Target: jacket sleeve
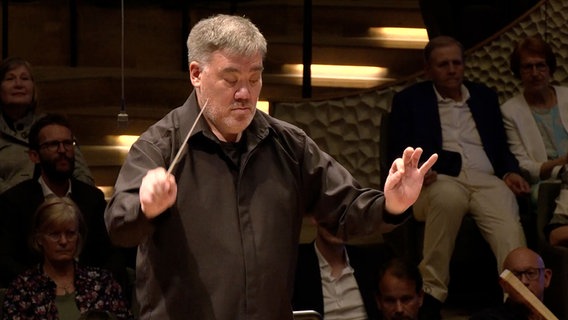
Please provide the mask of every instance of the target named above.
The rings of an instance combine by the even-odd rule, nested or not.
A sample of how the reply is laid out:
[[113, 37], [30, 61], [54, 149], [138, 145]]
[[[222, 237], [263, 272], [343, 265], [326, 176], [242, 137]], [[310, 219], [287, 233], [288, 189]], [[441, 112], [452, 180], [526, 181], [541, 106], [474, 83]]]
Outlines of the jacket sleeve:
[[[539, 161], [529, 154], [529, 152], [523, 141], [523, 136], [528, 137], [533, 140], [535, 144], [539, 143], [538, 139], [541, 139], [540, 133], [532, 122], [532, 115], [525, 110], [525, 106], [520, 104], [522, 101], [519, 95], [501, 106], [501, 110], [509, 147], [512, 152], [519, 162], [520, 167], [528, 172], [533, 183], [540, 179], [540, 171], [543, 161]], [[537, 151], [533, 149], [533, 153]]]
[[105, 211], [105, 222], [111, 241], [116, 245], [126, 247], [132, 247], [141, 243], [141, 241], [151, 234], [154, 229], [152, 222], [145, 217], [141, 211], [139, 199], [139, 189], [143, 178], [149, 170], [160, 166], [165, 168], [165, 162], [160, 149], [155, 145], [143, 139], [139, 139], [131, 148], [117, 179], [115, 186], [115, 191]]
[[384, 194], [378, 190], [361, 187], [351, 174], [339, 163], [326, 153], [321, 150], [312, 139], [304, 135], [305, 140], [303, 158], [300, 162], [304, 183], [304, 193], [307, 198], [307, 212], [313, 214], [318, 223], [338, 237], [348, 241], [352, 238], [372, 234], [378, 231], [384, 232], [395, 227], [383, 219], [386, 213], [385, 208]]
[[502, 178], [508, 173], [512, 172], [516, 173], [520, 173], [519, 163], [510, 150], [508, 144], [501, 111], [497, 95], [494, 91], [484, 86], [478, 85], [470, 90], [472, 96], [470, 108], [480, 135], [486, 153], [493, 166], [496, 176]]

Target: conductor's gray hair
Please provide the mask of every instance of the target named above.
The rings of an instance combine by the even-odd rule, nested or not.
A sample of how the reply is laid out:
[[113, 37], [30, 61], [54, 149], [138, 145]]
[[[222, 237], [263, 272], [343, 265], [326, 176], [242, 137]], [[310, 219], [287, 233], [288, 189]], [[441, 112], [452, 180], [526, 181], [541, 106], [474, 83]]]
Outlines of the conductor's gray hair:
[[226, 51], [228, 54], [249, 57], [261, 53], [263, 60], [266, 55], [267, 49], [267, 44], [265, 38], [258, 29], [249, 19], [238, 16], [219, 14], [199, 21], [192, 29], [187, 39], [188, 57], [188, 62], [196, 61], [196, 62], [207, 65], [211, 56], [215, 51], [222, 50]]

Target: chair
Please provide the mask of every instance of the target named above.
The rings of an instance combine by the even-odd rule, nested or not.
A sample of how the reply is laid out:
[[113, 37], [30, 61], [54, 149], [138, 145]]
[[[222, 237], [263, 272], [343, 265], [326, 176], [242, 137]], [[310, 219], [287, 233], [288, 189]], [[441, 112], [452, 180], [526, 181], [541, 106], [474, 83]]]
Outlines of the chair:
[[542, 257], [547, 267], [553, 271], [550, 287], [545, 291], [545, 304], [561, 319], [568, 319], [568, 248], [550, 245], [544, 233], [544, 229], [550, 220], [556, 206], [555, 200], [558, 196], [561, 188], [560, 182], [544, 182], [539, 185], [536, 229], [537, 237], [537, 249]]

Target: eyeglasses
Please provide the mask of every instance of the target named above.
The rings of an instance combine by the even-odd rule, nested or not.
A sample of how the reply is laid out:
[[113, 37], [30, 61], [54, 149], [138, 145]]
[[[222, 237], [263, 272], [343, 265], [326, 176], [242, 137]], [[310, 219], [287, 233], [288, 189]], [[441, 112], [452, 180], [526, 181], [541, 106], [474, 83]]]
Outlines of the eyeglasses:
[[56, 242], [60, 241], [61, 237], [64, 236], [67, 241], [72, 241], [76, 240], [78, 236], [78, 232], [73, 230], [66, 230], [68, 231], [60, 232], [55, 232], [45, 233], [46, 237], [50, 240], [54, 242]]
[[535, 63], [529, 63], [521, 64], [520, 68], [522, 73], [528, 73], [532, 72], [535, 69], [535, 67], [538, 72], [544, 72], [548, 70], [548, 65], [545, 63], [547, 62], [539, 62]]
[[46, 149], [51, 152], [55, 152], [59, 150], [59, 146], [62, 145], [65, 151], [71, 151], [76, 144], [76, 140], [64, 140], [60, 141], [58, 140], [54, 140], [52, 141], [48, 141], [43, 143], [39, 145], [40, 149]]
[[540, 272], [545, 269], [543, 268], [529, 268], [523, 271], [512, 271], [512, 272], [515, 276], [521, 280], [522, 280], [523, 274], [529, 280], [536, 280], [540, 277]]

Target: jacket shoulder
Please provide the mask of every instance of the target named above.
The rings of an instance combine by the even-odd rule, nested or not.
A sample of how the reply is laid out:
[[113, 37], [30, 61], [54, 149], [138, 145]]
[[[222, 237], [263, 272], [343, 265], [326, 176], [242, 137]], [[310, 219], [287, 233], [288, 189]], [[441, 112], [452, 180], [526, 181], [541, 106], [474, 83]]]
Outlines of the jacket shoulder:
[[471, 95], [483, 94], [488, 95], [493, 95], [497, 96], [497, 95], [496, 91], [484, 84], [477, 82], [468, 81], [464, 81], [464, 84], [470, 92]]
[[25, 195], [29, 202], [29, 197], [38, 194], [42, 193], [40, 185], [36, 179], [28, 179], [17, 184], [0, 194], [0, 199], [4, 199], [12, 201], [19, 200], [21, 196]]
[[403, 97], [406, 96], [414, 96], [417, 94], [421, 94], [433, 92], [433, 85], [431, 81], [423, 81], [411, 85], [406, 87], [396, 94], [395, 96]]
[[269, 137], [273, 139], [277, 140], [278, 144], [284, 148], [289, 153], [295, 154], [298, 157], [303, 152], [306, 145], [309, 141], [311, 141], [306, 132], [302, 129], [288, 122], [263, 114], [262, 117], [266, 123]]
[[148, 141], [152, 143], [157, 143], [163, 140], [163, 138], [171, 135], [172, 130], [176, 130], [179, 129], [180, 119], [184, 119], [187, 115], [188, 111], [188, 106], [184, 105], [176, 108], [172, 110], [158, 121], [147, 128], [147, 130], [142, 133], [139, 140], [144, 140]]
[[102, 191], [98, 188], [96, 187], [79, 180], [73, 178], [71, 179], [72, 189], [72, 193], [76, 193], [87, 194], [87, 195], [99, 197], [104, 199], [104, 195]]

